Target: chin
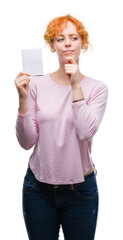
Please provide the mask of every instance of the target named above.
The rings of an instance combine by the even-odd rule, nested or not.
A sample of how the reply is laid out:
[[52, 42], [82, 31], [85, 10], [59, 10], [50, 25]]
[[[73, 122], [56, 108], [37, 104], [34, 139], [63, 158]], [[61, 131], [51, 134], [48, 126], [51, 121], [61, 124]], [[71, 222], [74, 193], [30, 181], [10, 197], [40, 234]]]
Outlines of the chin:
[[67, 62], [67, 57], [70, 56], [68, 57], [73, 57], [78, 64], [79, 60], [79, 56], [75, 56], [71, 54], [68, 54], [63, 57], [59, 57], [59, 62], [63, 63], [61, 64], [66, 64]]
[[59, 58], [59, 62], [63, 63], [61, 64], [66, 64], [66, 59], [67, 55], [65, 58]]

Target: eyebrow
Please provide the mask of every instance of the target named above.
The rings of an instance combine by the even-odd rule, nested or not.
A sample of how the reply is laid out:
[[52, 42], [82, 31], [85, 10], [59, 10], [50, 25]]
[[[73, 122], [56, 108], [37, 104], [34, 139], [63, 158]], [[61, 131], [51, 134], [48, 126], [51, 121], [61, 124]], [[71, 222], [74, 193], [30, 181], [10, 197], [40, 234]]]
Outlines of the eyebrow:
[[[73, 34], [69, 34], [69, 36], [78, 35], [78, 33], [71, 33]], [[65, 35], [62, 34], [57, 34], [56, 37], [63, 36]]]

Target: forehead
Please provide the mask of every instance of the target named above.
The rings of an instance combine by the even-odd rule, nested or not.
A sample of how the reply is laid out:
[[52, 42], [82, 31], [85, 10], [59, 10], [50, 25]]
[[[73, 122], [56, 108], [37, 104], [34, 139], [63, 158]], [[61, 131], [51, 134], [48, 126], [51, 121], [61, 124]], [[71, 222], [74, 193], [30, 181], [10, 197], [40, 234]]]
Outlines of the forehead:
[[63, 27], [62, 31], [59, 32], [59, 34], [67, 34], [65, 33], [70, 34], [72, 33], [73, 35], [74, 33], [77, 34], [76, 27], [73, 23], [69, 21], [67, 24], [67, 27], [66, 25], [65, 27], [63, 23]]

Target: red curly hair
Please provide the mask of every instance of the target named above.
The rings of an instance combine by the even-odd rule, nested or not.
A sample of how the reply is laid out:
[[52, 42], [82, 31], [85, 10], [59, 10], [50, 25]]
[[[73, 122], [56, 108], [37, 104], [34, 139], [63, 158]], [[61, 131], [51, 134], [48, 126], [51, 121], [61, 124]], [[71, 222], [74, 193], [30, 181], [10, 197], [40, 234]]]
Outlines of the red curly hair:
[[81, 37], [83, 45], [83, 49], [86, 51], [88, 50], [89, 44], [89, 40], [88, 42], [89, 35], [84, 26], [79, 20], [75, 18], [70, 15], [66, 15], [66, 16], [57, 17], [50, 22], [47, 26], [47, 27], [46, 31], [44, 35], [44, 39], [45, 39], [47, 43], [51, 45], [53, 42], [54, 37], [59, 33], [61, 33], [64, 27], [67, 27], [68, 21], [72, 22], [76, 27], [76, 30], [77, 32]]

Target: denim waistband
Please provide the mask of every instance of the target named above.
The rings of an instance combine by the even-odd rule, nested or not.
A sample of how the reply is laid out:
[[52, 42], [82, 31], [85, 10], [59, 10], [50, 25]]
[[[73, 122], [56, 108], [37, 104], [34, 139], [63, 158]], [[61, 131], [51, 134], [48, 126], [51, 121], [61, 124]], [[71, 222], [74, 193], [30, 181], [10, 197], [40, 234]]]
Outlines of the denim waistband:
[[94, 171], [89, 174], [85, 176], [84, 177], [85, 181], [79, 183], [67, 184], [59, 184], [61, 185], [51, 184], [47, 183], [38, 181], [35, 177], [29, 165], [28, 164], [28, 168], [27, 171], [29, 175], [36, 179], [37, 182], [41, 185], [45, 185], [46, 187], [53, 188], [60, 188], [58, 187], [63, 188], [68, 188], [68, 187], [72, 189], [73, 190], [75, 185], [76, 186], [77, 186], [81, 184], [85, 184], [85, 182], [89, 182], [90, 181], [94, 178], [96, 177], [96, 175], [95, 171]]

